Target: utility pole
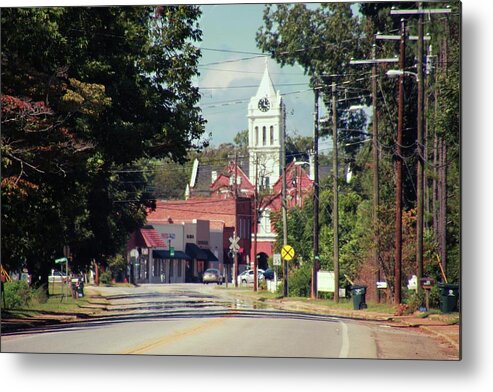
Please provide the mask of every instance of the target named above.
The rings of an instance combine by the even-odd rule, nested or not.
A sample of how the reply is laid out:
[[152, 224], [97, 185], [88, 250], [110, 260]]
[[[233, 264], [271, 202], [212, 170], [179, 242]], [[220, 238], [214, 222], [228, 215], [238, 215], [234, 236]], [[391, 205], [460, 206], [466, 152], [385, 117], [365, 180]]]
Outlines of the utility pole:
[[258, 263], [257, 256], [257, 246], [258, 224], [258, 157], [259, 156], [255, 155], [255, 180], [254, 203], [254, 234], [255, 236], [253, 258], [254, 256], [254, 291], [257, 291], [258, 287], [257, 276]]
[[[288, 242], [287, 216], [286, 193], [287, 183], [286, 174], [286, 148], [285, 144], [286, 138], [286, 128], [285, 119], [284, 117], [283, 126], [283, 141], [281, 144], [281, 151], [282, 183], [282, 211], [283, 233], [283, 246], [287, 246]], [[284, 280], [284, 288], [283, 293], [284, 297], [288, 297], [288, 261], [284, 259], [283, 262], [284, 274], [283, 272]]]
[[[423, 277], [423, 247], [424, 225], [424, 166], [426, 146], [426, 142], [424, 138], [424, 79], [423, 70], [424, 64], [423, 60], [424, 44], [425, 39], [430, 39], [424, 36], [423, 15], [441, 14], [450, 13], [451, 9], [423, 9], [423, 4], [419, 1], [417, 9], [398, 10], [392, 9], [390, 15], [406, 15], [410, 16], [417, 15], [418, 19], [417, 54], [417, 75], [416, 77], [418, 86], [417, 109], [417, 200], [417, 210], [416, 233], [417, 237], [416, 246], [417, 275], [418, 279], [418, 292], [421, 293], [422, 289], [420, 282]], [[401, 68], [402, 73], [404, 73], [403, 66]]]
[[[395, 63], [399, 62], [397, 58], [388, 58], [376, 59], [376, 44], [373, 44], [372, 49], [372, 60], [351, 60], [349, 64], [353, 65], [372, 64], [372, 144], [373, 174], [373, 217], [374, 243], [373, 262], [375, 287], [376, 283], [380, 281], [380, 267], [379, 258], [380, 234], [378, 230], [379, 189], [379, 156], [378, 133], [377, 91], [377, 64]], [[380, 297], [377, 289], [375, 288], [375, 301], [380, 302]]]
[[396, 162], [395, 166], [396, 174], [395, 211], [395, 230], [394, 285], [394, 304], [401, 304], [402, 258], [402, 148], [402, 139], [404, 116], [404, 82], [405, 60], [405, 51], [406, 29], [405, 19], [401, 19], [401, 29], [399, 69], [400, 69], [399, 82], [398, 109], [398, 119], [397, 140], [395, 150], [395, 158]]
[[333, 209], [332, 213], [333, 229], [333, 257], [334, 279], [334, 302], [339, 303], [339, 238], [338, 225], [339, 221], [338, 206], [338, 158], [337, 135], [337, 120], [336, 89], [336, 85], [333, 81], [332, 86], [332, 122], [333, 128], [332, 133], [333, 149], [332, 153], [333, 163]]
[[[423, 107], [424, 101], [423, 52], [424, 42], [423, 41], [424, 36], [423, 27], [423, 14], [420, 13], [418, 19], [418, 37], [417, 48], [417, 81], [418, 85], [417, 110], [417, 212], [416, 229], [417, 233], [416, 250], [417, 272], [418, 283], [417, 288], [419, 294], [423, 293], [423, 289], [420, 282], [423, 277], [423, 246], [424, 224], [424, 145], [425, 143], [423, 135], [424, 119]], [[422, 10], [422, 3], [419, 3], [419, 9]]]
[[[313, 188], [314, 186], [313, 199], [313, 264], [312, 273], [311, 296], [312, 300], [317, 298], [317, 275], [319, 259], [319, 188], [318, 153], [319, 123], [319, 87], [317, 84], [314, 88], [314, 94], [315, 98], [314, 103], [314, 124], [313, 151], [314, 155], [313, 159], [314, 171]], [[314, 82], [318, 84], [318, 79]]]
[[[232, 236], [236, 239], [238, 223], [238, 210], [237, 212], [238, 204], [237, 179], [238, 172], [237, 168], [238, 162], [238, 154], [236, 150], [235, 152], [235, 166], [234, 185], [233, 189], [234, 193], [235, 207], [234, 209], [235, 213], [235, 225], [234, 236]], [[238, 252], [234, 251], [234, 277], [235, 287], [238, 287]]]

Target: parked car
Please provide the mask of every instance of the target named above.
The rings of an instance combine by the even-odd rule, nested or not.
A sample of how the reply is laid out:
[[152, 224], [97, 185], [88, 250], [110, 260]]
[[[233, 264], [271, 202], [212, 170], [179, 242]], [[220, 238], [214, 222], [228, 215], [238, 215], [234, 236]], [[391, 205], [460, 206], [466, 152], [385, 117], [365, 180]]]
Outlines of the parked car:
[[223, 282], [223, 278], [219, 270], [214, 268], [210, 268], [205, 271], [203, 275], [202, 280], [204, 284], [213, 283], [222, 284]]
[[[238, 275], [238, 284], [247, 284], [254, 283], [254, 269], [250, 269], [245, 271]], [[260, 282], [264, 280], [264, 270], [260, 269], [257, 270], [258, 281]]]
[[265, 278], [265, 279], [269, 280], [273, 280], [274, 278], [274, 273], [273, 269], [269, 268], [265, 270], [263, 274]]
[[53, 270], [52, 269], [51, 274], [48, 278], [48, 282], [51, 283], [63, 283], [67, 282], [67, 276], [62, 272], [57, 270]]

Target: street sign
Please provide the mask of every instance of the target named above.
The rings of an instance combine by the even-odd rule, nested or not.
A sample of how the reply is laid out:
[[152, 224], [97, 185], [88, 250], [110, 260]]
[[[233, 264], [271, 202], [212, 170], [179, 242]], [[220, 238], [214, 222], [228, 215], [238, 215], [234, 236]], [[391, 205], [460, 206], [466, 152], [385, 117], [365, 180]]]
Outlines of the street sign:
[[317, 274], [317, 290], [320, 292], [335, 292], [334, 272], [330, 271], [318, 271]]
[[281, 256], [283, 260], [289, 261], [293, 259], [295, 255], [295, 250], [289, 245], [285, 245], [281, 250]]
[[276, 254], [273, 255], [273, 265], [276, 266], [280, 266], [282, 264], [281, 261], [281, 254], [276, 253]]
[[66, 257], [61, 257], [63, 258], [55, 259], [55, 264], [59, 264], [66, 263], [68, 261]]
[[169, 253], [170, 257], [174, 257], [175, 253], [175, 251], [174, 247], [170, 247], [169, 249]]

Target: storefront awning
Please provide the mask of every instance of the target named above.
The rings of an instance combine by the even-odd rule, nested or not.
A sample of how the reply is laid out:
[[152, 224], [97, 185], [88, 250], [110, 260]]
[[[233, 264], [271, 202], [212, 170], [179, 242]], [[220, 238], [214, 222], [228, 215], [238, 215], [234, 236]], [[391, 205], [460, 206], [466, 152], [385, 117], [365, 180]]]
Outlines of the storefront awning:
[[170, 254], [169, 250], [153, 250], [152, 253], [153, 258], [158, 259], [174, 259], [191, 260], [191, 258], [184, 252], [175, 250], [173, 256], [170, 256]]
[[217, 257], [208, 249], [203, 249], [203, 251], [207, 254], [208, 258], [207, 261], [211, 261], [215, 262], [219, 261]]
[[185, 249], [185, 253], [193, 259], [196, 259], [206, 261], [208, 260], [208, 256], [204, 249], [199, 248], [196, 244], [191, 243], [187, 243]]

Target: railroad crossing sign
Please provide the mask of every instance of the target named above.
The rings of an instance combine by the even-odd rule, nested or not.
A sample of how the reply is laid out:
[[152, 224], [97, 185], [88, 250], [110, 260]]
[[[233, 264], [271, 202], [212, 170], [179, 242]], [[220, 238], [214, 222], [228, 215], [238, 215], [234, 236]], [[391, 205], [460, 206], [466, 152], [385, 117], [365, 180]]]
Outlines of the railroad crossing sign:
[[239, 252], [240, 247], [238, 243], [238, 241], [241, 239], [237, 236], [233, 236], [235, 237], [230, 237], [229, 239], [231, 243], [229, 247], [229, 248], [232, 252], [237, 253]]
[[289, 261], [293, 259], [295, 255], [295, 251], [294, 248], [289, 245], [285, 245], [281, 250], [281, 256], [284, 260]]

